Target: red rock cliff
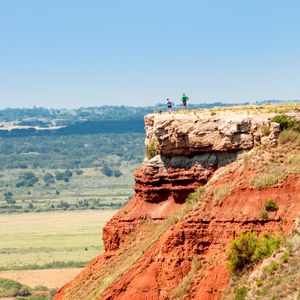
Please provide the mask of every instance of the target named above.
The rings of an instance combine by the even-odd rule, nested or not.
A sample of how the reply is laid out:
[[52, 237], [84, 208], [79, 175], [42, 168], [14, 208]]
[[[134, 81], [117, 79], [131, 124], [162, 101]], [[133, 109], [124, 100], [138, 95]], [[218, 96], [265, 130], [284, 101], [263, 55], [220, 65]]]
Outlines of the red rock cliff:
[[[146, 146], [154, 145], [157, 155], [151, 159], [146, 159], [135, 175], [135, 195], [124, 208], [120, 210], [104, 228], [103, 236], [106, 252], [101, 256], [94, 259], [76, 279], [61, 289], [55, 299], [158, 299], [179, 299], [175, 292], [185, 278], [193, 276], [187, 292], [181, 298], [188, 299], [217, 299], [222, 293], [228, 283], [230, 275], [226, 267], [226, 248], [231, 238], [241, 231], [263, 231], [289, 233], [300, 209], [299, 177], [296, 172], [287, 175], [278, 183], [260, 190], [252, 187], [251, 178], [261, 171], [260, 167], [268, 156], [268, 152], [258, 152], [254, 159], [241, 158], [241, 151], [253, 148], [255, 144], [260, 142], [266, 145], [276, 145], [276, 138], [280, 130], [278, 124], [269, 122], [270, 115], [229, 115], [212, 117], [204, 114], [172, 115], [151, 115], [145, 117], [146, 131]], [[206, 185], [200, 202], [187, 212], [181, 208], [188, 195], [198, 187]], [[268, 197], [278, 202], [279, 210], [270, 214], [266, 220], [259, 217], [264, 202]], [[261, 127], [265, 123], [270, 128], [268, 136], [262, 137]], [[284, 152], [283, 148], [278, 147], [279, 157]], [[180, 210], [180, 214], [166, 220], [170, 216]], [[261, 156], [261, 161], [255, 158]], [[194, 267], [201, 263], [201, 267]]]

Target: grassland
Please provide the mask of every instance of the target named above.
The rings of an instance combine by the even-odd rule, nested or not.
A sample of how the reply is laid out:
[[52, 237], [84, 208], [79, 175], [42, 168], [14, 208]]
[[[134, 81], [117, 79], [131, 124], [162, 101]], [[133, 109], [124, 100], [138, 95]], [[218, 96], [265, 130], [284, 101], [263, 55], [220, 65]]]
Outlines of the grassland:
[[2, 215], [0, 219], [0, 226], [1, 230], [0, 235], [0, 269], [4, 270], [8, 269], [12, 270], [17, 269], [31, 269], [33, 266], [37, 268], [42, 268], [56, 261], [65, 263], [67, 266], [69, 262], [84, 263], [89, 261], [103, 250], [102, 239], [102, 228], [115, 212], [114, 210], [96, 211], [75, 211], [38, 213], [18, 214]]
[[[63, 202], [68, 204], [68, 210], [89, 209], [96, 209], [119, 208], [124, 205], [133, 194], [133, 175], [136, 165], [125, 162], [119, 167], [123, 175], [119, 177], [110, 177], [103, 175], [99, 169], [91, 168], [82, 169], [83, 174], [79, 175], [74, 171], [72, 177], [69, 182], [61, 181], [56, 181], [52, 184], [46, 185], [43, 179], [44, 174], [49, 173], [54, 173], [60, 170], [40, 169], [31, 170], [40, 179], [34, 186], [28, 187], [16, 187], [18, 176], [25, 170], [19, 169], [7, 169], [0, 174], [0, 209], [0, 213], [15, 212], [48, 211], [67, 209], [59, 204]], [[12, 198], [16, 202], [12, 204], [8, 204], [3, 195], [8, 192], [13, 193]], [[83, 205], [80, 201], [86, 201]]]

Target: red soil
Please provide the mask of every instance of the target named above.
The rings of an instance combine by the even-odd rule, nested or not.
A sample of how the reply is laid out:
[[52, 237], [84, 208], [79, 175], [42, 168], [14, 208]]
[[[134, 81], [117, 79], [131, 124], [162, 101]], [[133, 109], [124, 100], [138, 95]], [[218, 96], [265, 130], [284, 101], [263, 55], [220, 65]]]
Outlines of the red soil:
[[125, 241], [129, 233], [139, 224], [141, 220], [164, 220], [180, 208], [186, 197], [198, 187], [206, 183], [213, 173], [215, 169], [211, 168], [205, 169], [200, 166], [193, 166], [189, 168], [174, 168], [170, 167], [167, 169], [158, 167], [142, 165], [136, 172], [135, 177], [135, 196], [128, 202], [126, 206], [115, 215], [107, 224], [103, 230], [103, 237], [104, 245], [106, 250], [116, 250]]
[[[229, 173], [214, 185], [219, 185], [224, 182], [232, 182], [233, 178], [237, 183], [233, 191], [219, 203], [215, 203], [207, 193], [198, 209], [194, 211], [167, 230], [138, 260], [134, 265], [125, 272], [98, 299], [147, 300], [167, 299], [171, 292], [190, 271], [193, 259], [197, 258], [203, 261], [202, 275], [194, 278], [185, 299], [217, 299], [227, 285], [231, 274], [226, 268], [226, 252], [230, 239], [236, 237], [239, 232], [250, 231], [289, 234], [300, 209], [300, 191], [299, 176], [290, 177], [280, 185], [262, 190], [255, 190], [249, 186], [249, 178], [254, 174], [247, 170], [242, 173]], [[178, 186], [174, 189], [170, 186], [163, 191], [169, 194], [163, 196], [163, 202], [158, 202], [158, 198], [154, 197], [155, 201], [148, 201], [143, 195], [159, 194], [153, 182], [143, 189], [138, 179], [136, 189], [138, 194], [110, 222], [104, 231], [105, 246], [107, 250], [105, 254], [93, 260], [82, 273], [60, 290], [55, 299], [68, 299], [68, 290], [77, 284], [77, 280], [84, 274], [90, 274], [82, 289], [91, 284], [95, 275], [101, 272], [101, 266], [104, 261], [108, 262], [115, 249], [126, 240], [127, 234], [136, 227], [139, 219], [148, 218], [164, 218], [171, 214], [178, 209], [188, 193], [200, 183], [200, 181]], [[272, 198], [280, 208], [275, 212], [269, 212], [269, 218], [265, 220], [258, 218], [266, 199]], [[137, 178], [145, 173], [137, 174]], [[129, 214], [123, 214], [126, 209]]]

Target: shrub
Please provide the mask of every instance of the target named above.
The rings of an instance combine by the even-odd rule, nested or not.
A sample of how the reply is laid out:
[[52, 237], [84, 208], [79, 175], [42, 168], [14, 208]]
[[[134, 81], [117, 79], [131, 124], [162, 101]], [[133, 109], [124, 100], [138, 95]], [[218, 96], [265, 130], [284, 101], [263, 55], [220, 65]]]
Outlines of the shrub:
[[268, 201], [267, 199], [264, 205], [266, 211], [276, 211], [278, 210], [278, 206], [275, 202], [274, 203], [272, 199], [269, 199]]
[[266, 233], [261, 237], [257, 239], [257, 246], [255, 250], [254, 254], [252, 258], [253, 261], [261, 260], [269, 256], [277, 250], [279, 249], [281, 243], [281, 239], [279, 235], [273, 235]]
[[83, 174], [83, 170], [79, 169], [76, 169], [76, 174], [78, 175], [82, 175]]
[[114, 178], [115, 177], [119, 177], [122, 176], [122, 172], [119, 170], [114, 170], [113, 173]]
[[51, 297], [54, 297], [56, 293], [57, 292], [55, 288], [51, 288], [53, 289], [50, 289], [50, 293]]
[[279, 123], [282, 130], [285, 129], [292, 129], [297, 127], [297, 122], [292, 118], [288, 116], [284, 115], [276, 115], [270, 120], [273, 122]]
[[30, 172], [27, 172], [20, 174], [18, 180], [16, 184], [16, 187], [30, 187], [34, 185], [39, 180], [35, 175], [33, 172], [29, 171]]
[[23, 285], [20, 283], [16, 281], [8, 279], [0, 278], [0, 296], [8, 297], [11, 296], [13, 297], [18, 296], [26, 296], [30, 295], [30, 291], [28, 287]]
[[147, 155], [148, 159], [149, 159], [153, 158], [156, 154], [156, 150], [154, 144], [151, 144], [147, 146]]
[[238, 239], [234, 240], [232, 240], [229, 247], [228, 256], [229, 261], [228, 266], [230, 270], [234, 272], [236, 271], [240, 271], [241, 270], [252, 262], [252, 256], [254, 255], [257, 245], [257, 239], [258, 239], [255, 233], [251, 233], [242, 233], [240, 234]]
[[7, 198], [6, 200], [7, 204], [16, 204], [16, 200], [11, 198]]
[[5, 192], [3, 195], [3, 197], [6, 199], [4, 200], [11, 199], [13, 195], [13, 193], [9, 191], [10, 192]]
[[228, 268], [233, 272], [238, 272], [242, 270], [246, 267], [254, 262], [261, 260], [266, 257], [270, 256], [274, 251], [278, 250], [281, 242], [280, 236], [273, 236], [269, 234], [265, 234], [260, 237], [258, 237], [256, 233], [252, 232], [253, 233], [241, 233], [237, 239], [231, 241], [227, 255], [229, 260], [228, 264]]
[[69, 181], [73, 174], [72, 173], [70, 170], [67, 170], [63, 172], [57, 172], [55, 176], [56, 180], [62, 180], [66, 182], [70, 182]]
[[102, 169], [102, 172], [105, 176], [110, 177], [114, 176], [113, 175], [113, 171], [109, 166], [105, 165], [104, 166]]
[[243, 286], [244, 287], [238, 288], [235, 290], [235, 294], [233, 300], [245, 300], [246, 298], [247, 292], [247, 288]]
[[263, 281], [259, 279], [257, 279], [256, 282], [257, 287], [259, 287], [263, 286]]
[[57, 203], [57, 208], [63, 208], [61, 209], [66, 210], [71, 206], [65, 201], [61, 200], [59, 203], [58, 205]]
[[29, 203], [27, 207], [29, 209], [34, 209], [35, 208], [33, 204], [31, 203]]
[[25, 296], [25, 297], [30, 295], [31, 293], [29, 289], [30, 288], [28, 288], [24, 286], [22, 286], [19, 291], [18, 294], [20, 296]]
[[79, 199], [78, 205], [81, 207], [88, 207], [89, 205], [89, 201], [86, 199], [81, 199], [80, 201]]
[[278, 137], [278, 140], [280, 144], [295, 143], [299, 144], [300, 142], [300, 134], [297, 132], [291, 129], [286, 129], [281, 132]]
[[55, 183], [55, 177], [50, 173], [46, 173], [43, 177], [43, 179], [46, 184], [47, 185]]
[[264, 210], [260, 212], [259, 217], [262, 219], [268, 219], [268, 214], [266, 210]]

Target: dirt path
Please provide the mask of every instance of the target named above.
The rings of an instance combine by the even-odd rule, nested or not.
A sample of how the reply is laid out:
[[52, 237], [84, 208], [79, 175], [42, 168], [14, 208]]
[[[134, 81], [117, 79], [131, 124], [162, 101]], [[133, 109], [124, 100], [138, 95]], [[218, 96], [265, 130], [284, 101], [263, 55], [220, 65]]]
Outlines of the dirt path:
[[60, 287], [75, 277], [81, 270], [80, 268], [71, 268], [67, 269], [55, 269], [35, 270], [13, 271], [4, 271], [0, 272], [0, 277], [15, 280], [30, 287], [34, 287], [40, 285], [45, 286], [49, 288], [55, 288]]

